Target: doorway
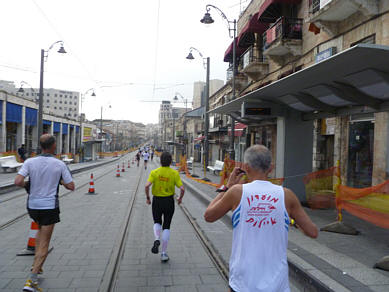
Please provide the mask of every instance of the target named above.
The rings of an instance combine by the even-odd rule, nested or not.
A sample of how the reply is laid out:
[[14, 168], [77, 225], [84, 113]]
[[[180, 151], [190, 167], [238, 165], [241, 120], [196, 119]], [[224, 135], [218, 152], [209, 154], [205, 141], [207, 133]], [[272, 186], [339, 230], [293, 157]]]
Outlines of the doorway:
[[370, 187], [372, 183], [374, 141], [374, 121], [360, 121], [358, 122], [351, 122], [349, 126], [349, 148], [348, 155], [347, 186], [358, 188]]

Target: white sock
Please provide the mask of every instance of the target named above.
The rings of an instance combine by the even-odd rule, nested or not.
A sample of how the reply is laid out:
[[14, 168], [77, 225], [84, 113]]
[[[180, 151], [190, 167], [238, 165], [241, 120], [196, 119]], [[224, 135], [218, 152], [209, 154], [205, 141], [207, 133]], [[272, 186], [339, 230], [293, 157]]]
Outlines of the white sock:
[[162, 253], [166, 253], [167, 249], [168, 242], [170, 238], [170, 230], [168, 229], [164, 229], [162, 233]]
[[157, 223], [155, 223], [153, 227], [154, 232], [155, 240], [160, 240], [160, 236], [162, 228], [161, 224]]

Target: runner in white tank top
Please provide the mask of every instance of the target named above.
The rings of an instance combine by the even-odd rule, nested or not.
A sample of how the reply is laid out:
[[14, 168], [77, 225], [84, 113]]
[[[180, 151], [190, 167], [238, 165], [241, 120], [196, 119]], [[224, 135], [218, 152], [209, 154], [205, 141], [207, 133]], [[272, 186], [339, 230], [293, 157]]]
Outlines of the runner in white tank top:
[[298, 227], [308, 236], [314, 238], [318, 237], [318, 230], [316, 226], [310, 219], [302, 207], [296, 195], [290, 190], [273, 184], [267, 181], [268, 175], [271, 171], [271, 152], [265, 147], [261, 145], [254, 145], [247, 149], [244, 156], [245, 165], [244, 169], [247, 175], [249, 183], [242, 185], [241, 180], [243, 174], [239, 168], [234, 169], [228, 181], [225, 191], [221, 192], [210, 204], [205, 212], [204, 217], [207, 222], [213, 222], [221, 218], [229, 211], [233, 211], [232, 221], [233, 231], [232, 253], [230, 259], [230, 275], [229, 283], [231, 291], [240, 292], [285, 292], [290, 291], [289, 286], [287, 256], [289, 217], [294, 219]]
[[[239, 205], [235, 210], [232, 217], [233, 233], [232, 250], [230, 260], [230, 275], [229, 284], [232, 289], [236, 291], [259, 292], [289, 292], [288, 267], [286, 254], [288, 242], [289, 217], [285, 208], [284, 199], [284, 191], [282, 187], [274, 185], [267, 181], [256, 180], [256, 181], [243, 185], [242, 198]], [[246, 263], [256, 262], [255, 267]]]

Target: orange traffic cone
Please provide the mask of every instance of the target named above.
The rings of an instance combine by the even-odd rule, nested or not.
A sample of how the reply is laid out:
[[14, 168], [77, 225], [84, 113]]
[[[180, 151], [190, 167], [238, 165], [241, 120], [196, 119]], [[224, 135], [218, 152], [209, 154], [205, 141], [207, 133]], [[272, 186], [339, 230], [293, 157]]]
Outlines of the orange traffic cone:
[[125, 172], [125, 165], [123, 161], [122, 166], [122, 172]]
[[130, 165], [130, 160], [128, 160], [128, 168], [132, 167]]
[[117, 168], [116, 177], [120, 177], [120, 165], [118, 164]]
[[93, 174], [92, 172], [91, 177], [90, 185], [89, 187], [88, 194], [95, 194], [94, 182], [93, 178]]
[[37, 233], [39, 229], [39, 225], [36, 222], [32, 221], [30, 227], [29, 236], [26, 249], [22, 250], [21, 252], [17, 254], [18, 256], [33, 255], [35, 254], [36, 238]]

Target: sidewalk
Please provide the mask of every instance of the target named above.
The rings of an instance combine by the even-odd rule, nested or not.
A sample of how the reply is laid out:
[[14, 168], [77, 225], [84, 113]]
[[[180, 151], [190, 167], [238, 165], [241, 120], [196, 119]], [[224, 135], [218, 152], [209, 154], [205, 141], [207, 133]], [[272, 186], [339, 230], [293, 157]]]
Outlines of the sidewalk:
[[[383, 229], [375, 226], [348, 214], [344, 212], [344, 222], [353, 226], [359, 230], [361, 234], [357, 236], [353, 236], [324, 232], [320, 232], [318, 239], [314, 240], [307, 238], [296, 229], [291, 228], [289, 234], [289, 261], [301, 267], [307, 272], [321, 281], [335, 291], [389, 291], [389, 273], [381, 270], [373, 269], [374, 263], [384, 256], [389, 254], [388, 237], [389, 239], [389, 230]], [[335, 210], [312, 210], [307, 208], [305, 209], [319, 228], [336, 220], [336, 214]], [[215, 188], [208, 185], [199, 183], [182, 175], [186, 185], [197, 192], [212, 198], [216, 196]], [[207, 178], [216, 183], [220, 182], [220, 177], [207, 171]], [[201, 171], [196, 165], [195, 173], [199, 175]], [[224, 251], [220, 252], [225, 255], [229, 258], [229, 254]], [[200, 174], [200, 179], [204, 176]]]

